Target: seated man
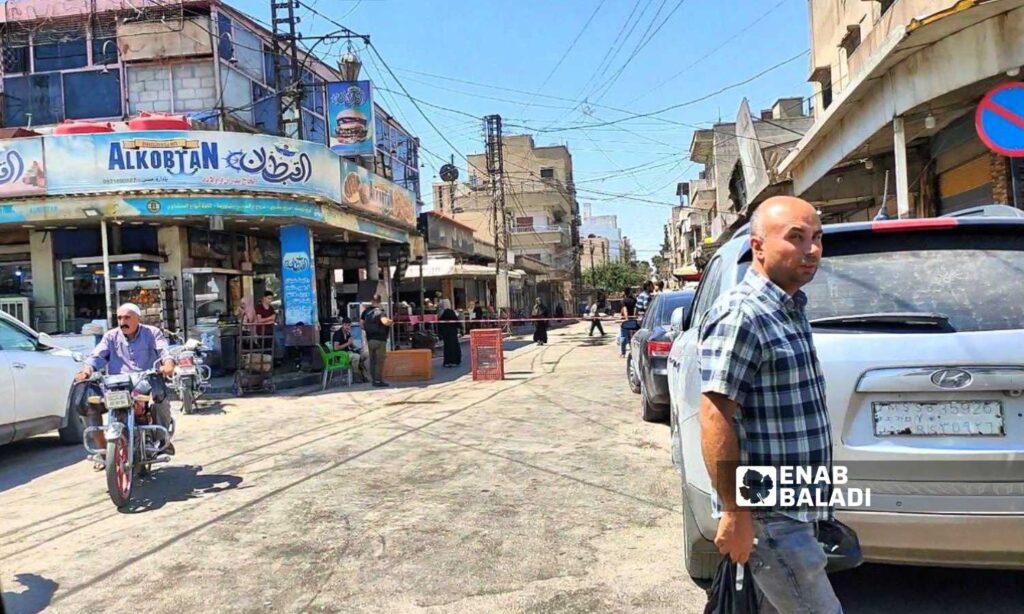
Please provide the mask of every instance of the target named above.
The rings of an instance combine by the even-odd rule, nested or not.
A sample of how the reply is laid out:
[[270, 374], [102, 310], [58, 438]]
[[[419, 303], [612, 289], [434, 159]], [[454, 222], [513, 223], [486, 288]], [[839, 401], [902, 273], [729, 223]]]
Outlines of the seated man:
[[363, 355], [360, 350], [356, 345], [352, 333], [352, 329], [351, 320], [346, 317], [342, 319], [342, 325], [340, 329], [335, 332], [332, 338], [332, 346], [335, 351], [342, 350], [348, 350], [353, 372], [365, 381], [368, 379], [363, 370]]
[[[117, 327], [107, 332], [88, 357], [75, 379], [80, 382], [89, 378], [93, 372], [106, 366], [108, 375], [113, 375], [142, 372], [151, 369], [159, 358], [162, 362], [159, 371], [165, 378], [173, 375], [174, 362], [168, 351], [168, 344], [160, 328], [141, 324], [141, 310], [136, 304], [124, 303], [117, 311]], [[155, 422], [170, 431], [172, 419], [169, 400], [165, 399], [160, 403], [152, 403], [151, 410]], [[87, 417], [88, 426], [102, 426], [102, 415], [90, 413]], [[94, 441], [100, 448], [105, 445], [102, 432], [96, 432]], [[168, 441], [165, 451], [166, 455], [175, 455], [174, 446]], [[92, 459], [99, 469], [104, 461], [101, 454]]]

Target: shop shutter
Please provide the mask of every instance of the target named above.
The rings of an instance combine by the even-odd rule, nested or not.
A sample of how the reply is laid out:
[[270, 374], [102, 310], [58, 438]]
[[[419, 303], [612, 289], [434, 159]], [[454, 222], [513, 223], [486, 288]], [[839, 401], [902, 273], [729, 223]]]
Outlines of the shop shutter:
[[993, 200], [993, 189], [989, 165], [990, 157], [987, 153], [970, 160], [939, 175], [939, 209], [938, 214], [942, 215], [970, 207], [991, 204]]

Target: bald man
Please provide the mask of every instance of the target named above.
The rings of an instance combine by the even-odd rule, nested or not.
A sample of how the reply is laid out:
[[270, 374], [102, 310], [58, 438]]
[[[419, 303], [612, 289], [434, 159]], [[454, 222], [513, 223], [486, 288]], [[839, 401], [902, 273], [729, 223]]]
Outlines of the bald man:
[[[749, 562], [766, 612], [832, 614], [842, 610], [825, 572], [826, 557], [816, 539], [816, 521], [832, 519], [831, 507], [744, 507], [736, 496], [736, 466], [832, 467], [832, 439], [822, 376], [805, 310], [807, 297], [800, 289], [813, 280], [822, 256], [822, 227], [817, 211], [808, 203], [795, 197], [775, 197], [764, 202], [752, 215], [750, 241], [754, 261], [741, 283], [717, 299], [703, 319], [700, 330], [699, 360], [702, 380], [700, 417], [703, 456], [713, 483], [713, 515], [719, 519], [715, 545], [735, 562]], [[812, 484], [807, 489], [823, 491], [827, 502], [829, 486]]]
[[[133, 303], [124, 303], [117, 311], [117, 327], [108, 331], [86, 359], [85, 363], [75, 379], [80, 382], [89, 378], [94, 371], [106, 366], [108, 375], [141, 372], [152, 368], [160, 360], [160, 371], [165, 378], [173, 375], [174, 363], [168, 351], [168, 344], [161, 330], [157, 327], [141, 324], [141, 309]], [[166, 398], [162, 403], [153, 403], [151, 409], [155, 422], [170, 431], [172, 421], [169, 402]], [[102, 426], [102, 415], [89, 413], [87, 417], [88, 426]], [[105, 446], [102, 432], [97, 432], [93, 435], [99, 448]], [[174, 455], [174, 447], [169, 441], [165, 452], [169, 455]], [[97, 466], [103, 461], [100, 454], [94, 460]]]

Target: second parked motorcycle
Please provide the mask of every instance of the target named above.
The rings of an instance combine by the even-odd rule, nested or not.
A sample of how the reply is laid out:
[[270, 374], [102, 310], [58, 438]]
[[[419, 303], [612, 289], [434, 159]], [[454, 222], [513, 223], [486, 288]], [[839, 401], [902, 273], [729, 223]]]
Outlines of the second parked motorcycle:
[[172, 381], [172, 385], [182, 403], [182, 413], [189, 414], [194, 411], [196, 402], [208, 388], [211, 371], [210, 367], [204, 363], [203, 346], [199, 340], [189, 339], [174, 357], [175, 365]]

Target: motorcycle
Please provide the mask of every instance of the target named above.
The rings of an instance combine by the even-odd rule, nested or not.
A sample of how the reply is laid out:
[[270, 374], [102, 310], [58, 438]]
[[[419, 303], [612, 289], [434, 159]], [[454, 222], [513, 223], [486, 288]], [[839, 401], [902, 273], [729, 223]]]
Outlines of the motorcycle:
[[211, 373], [210, 367], [204, 363], [203, 346], [199, 340], [189, 339], [174, 357], [175, 366], [172, 381], [172, 385], [182, 403], [182, 413], [191, 414], [195, 409], [195, 402], [208, 390]]
[[[93, 388], [86, 401], [91, 405], [105, 407], [107, 411], [106, 425], [102, 427], [90, 426], [83, 431], [83, 444], [90, 454], [105, 452], [105, 470], [108, 494], [118, 510], [129, 504], [135, 478], [148, 476], [153, 464], [169, 462], [170, 457], [162, 453], [170, 440], [171, 432], [156, 423], [150, 408], [154, 400], [154, 383], [162, 387], [162, 376], [154, 369], [141, 372], [113, 375], [92, 374], [89, 381]], [[105, 449], [99, 449], [92, 440], [95, 432], [103, 432], [106, 443]]]

